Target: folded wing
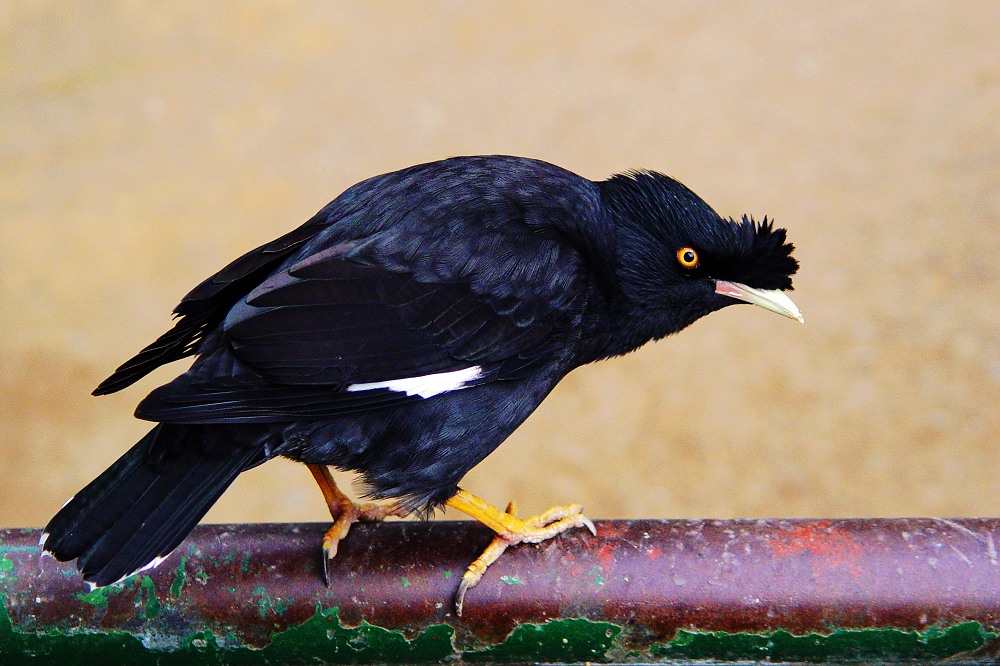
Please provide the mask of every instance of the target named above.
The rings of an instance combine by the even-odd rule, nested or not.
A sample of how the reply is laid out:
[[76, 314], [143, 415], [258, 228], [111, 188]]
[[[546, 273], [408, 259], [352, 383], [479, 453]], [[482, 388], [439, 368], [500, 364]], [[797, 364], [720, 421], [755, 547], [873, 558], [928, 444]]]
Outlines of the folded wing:
[[198, 360], [192, 370], [150, 394], [138, 407], [137, 415], [150, 420], [183, 423], [276, 421], [327, 417], [419, 399], [488, 382], [521, 377], [556, 358], [575, 329], [573, 323], [582, 308], [582, 290], [573, 290], [573, 276], [580, 277], [579, 255], [566, 245], [525, 234], [484, 234], [458, 254], [429, 242], [420, 257], [408, 263], [400, 258], [400, 246], [414, 243], [395, 229], [360, 240], [342, 242], [313, 253], [268, 277], [230, 309], [221, 325], [222, 344]]

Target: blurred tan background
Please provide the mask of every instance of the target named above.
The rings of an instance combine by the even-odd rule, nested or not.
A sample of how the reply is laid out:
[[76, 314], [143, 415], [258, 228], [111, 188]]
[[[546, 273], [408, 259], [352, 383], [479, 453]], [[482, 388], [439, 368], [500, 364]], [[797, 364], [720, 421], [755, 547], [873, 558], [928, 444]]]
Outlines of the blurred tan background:
[[[150, 426], [130, 417], [140, 397], [187, 366], [179, 363], [114, 397], [91, 398], [89, 391], [115, 367], [170, 326], [169, 311], [190, 287], [240, 254], [297, 226], [350, 184], [375, 174], [455, 154], [506, 153], [543, 158], [595, 179], [635, 166], [661, 170], [684, 181], [724, 215], [771, 215], [788, 228], [802, 266], [793, 295], [807, 318], [804, 326], [751, 307], [730, 308], [634, 355], [574, 372], [511, 439], [467, 477], [463, 485], [498, 504], [515, 496], [524, 512], [575, 499], [594, 517], [967, 515], [1000, 514], [1000, 287], [1000, 3], [344, 3], [42, 3], [0, 3], [0, 525], [40, 526], [71, 495], [135, 442]], [[241, 477], [207, 518], [211, 521], [324, 521], [322, 500], [305, 468], [279, 460]]]

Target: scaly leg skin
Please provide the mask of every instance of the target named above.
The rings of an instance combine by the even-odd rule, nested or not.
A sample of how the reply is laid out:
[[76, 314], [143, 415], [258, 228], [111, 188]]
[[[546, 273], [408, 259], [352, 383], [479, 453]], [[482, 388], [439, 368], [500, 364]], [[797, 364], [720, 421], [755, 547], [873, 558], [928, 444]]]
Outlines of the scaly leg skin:
[[358, 520], [375, 522], [384, 520], [388, 516], [405, 517], [409, 513], [407, 509], [397, 504], [382, 506], [374, 503], [356, 504], [338, 488], [327, 466], [323, 465], [307, 464], [323, 494], [334, 522], [322, 539], [323, 555], [323, 571], [324, 583], [329, 586], [328, 564], [336, 555], [340, 541], [348, 534], [351, 525]]
[[515, 502], [510, 502], [505, 512], [463, 489], [459, 489], [446, 503], [447, 506], [457, 509], [478, 520], [495, 531], [497, 535], [481, 555], [467, 569], [456, 593], [455, 602], [456, 614], [461, 617], [465, 593], [479, 582], [489, 565], [496, 561], [508, 546], [520, 543], [538, 543], [576, 527], [586, 527], [596, 537], [596, 529], [593, 523], [582, 514], [582, 506], [575, 504], [553, 507], [538, 515], [523, 519], [517, 518]]

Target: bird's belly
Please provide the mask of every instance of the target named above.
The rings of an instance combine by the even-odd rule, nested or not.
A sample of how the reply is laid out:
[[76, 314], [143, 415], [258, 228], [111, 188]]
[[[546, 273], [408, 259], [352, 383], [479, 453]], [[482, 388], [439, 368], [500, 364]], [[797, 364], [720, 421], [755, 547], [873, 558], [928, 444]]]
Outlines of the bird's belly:
[[360, 473], [373, 496], [379, 498], [401, 498], [414, 508], [426, 509], [442, 503], [454, 493], [461, 478], [505, 440], [539, 404], [555, 382], [538, 383], [525, 380], [496, 383], [454, 391], [417, 402], [345, 416], [334, 420], [291, 424], [286, 430], [281, 455], [304, 463], [325, 464]]

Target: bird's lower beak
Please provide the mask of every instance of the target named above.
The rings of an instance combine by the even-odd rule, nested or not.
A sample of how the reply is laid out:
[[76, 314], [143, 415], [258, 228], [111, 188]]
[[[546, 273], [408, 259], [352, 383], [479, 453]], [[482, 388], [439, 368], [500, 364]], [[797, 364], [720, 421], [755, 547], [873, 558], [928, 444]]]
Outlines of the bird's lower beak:
[[804, 318], [795, 304], [782, 290], [759, 290], [740, 283], [717, 280], [715, 293], [760, 306], [768, 310], [799, 321], [804, 324]]

